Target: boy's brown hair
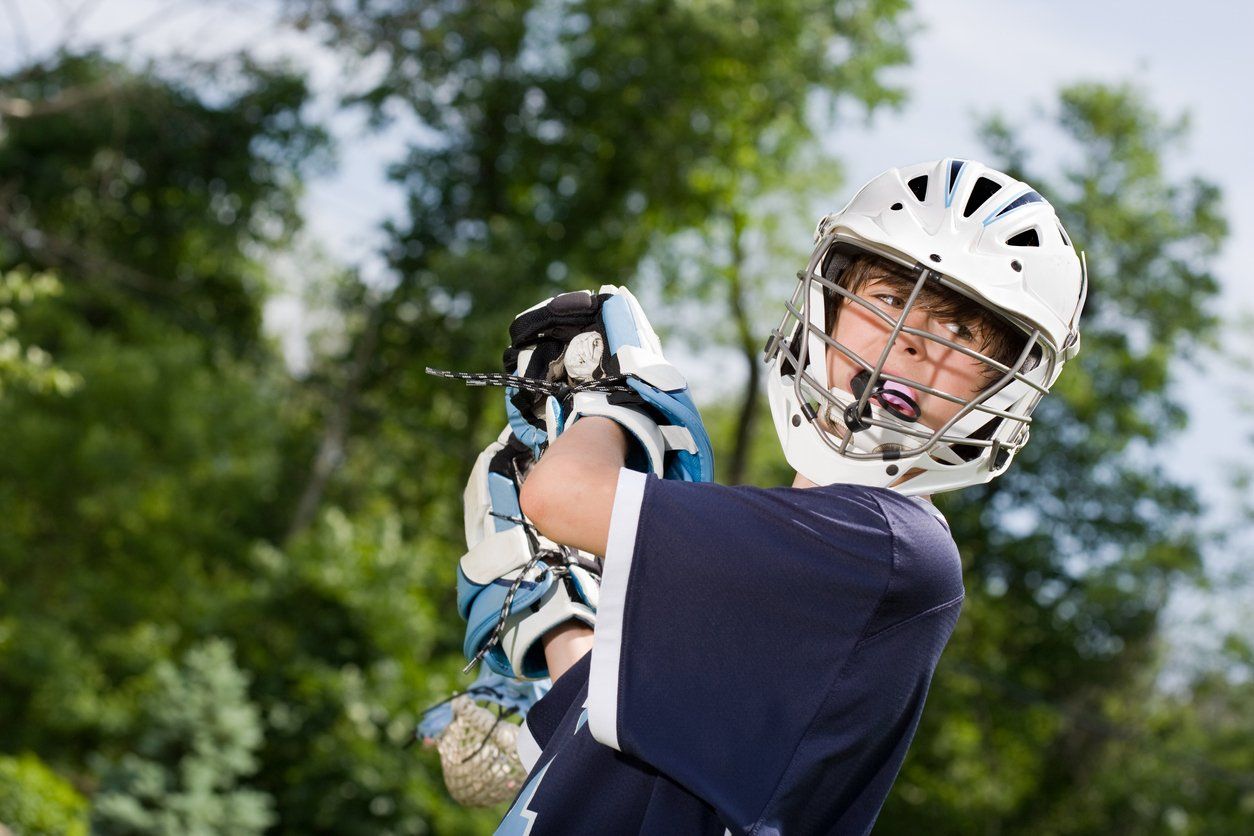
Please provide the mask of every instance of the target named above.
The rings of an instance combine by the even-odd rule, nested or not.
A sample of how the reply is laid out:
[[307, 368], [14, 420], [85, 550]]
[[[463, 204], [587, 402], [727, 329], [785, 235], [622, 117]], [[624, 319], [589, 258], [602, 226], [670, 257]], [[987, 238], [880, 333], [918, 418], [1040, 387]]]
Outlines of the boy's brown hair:
[[[1026, 335], [976, 301], [929, 280], [920, 291], [916, 305], [926, 308], [937, 318], [967, 326], [976, 335], [975, 350], [1003, 364], [1011, 367], [1019, 357], [1026, 341]], [[860, 254], [851, 260], [840, 274], [840, 285], [854, 295], [873, 280], [885, 280], [899, 292], [903, 300], [909, 296], [917, 282], [917, 274], [909, 268], [872, 254]], [[843, 298], [832, 292], [826, 292], [825, 331], [831, 337]], [[841, 259], [837, 256], [830, 259], [825, 273], [829, 279], [838, 272], [833, 262]], [[990, 367], [986, 372], [990, 376], [999, 376], [998, 372]]]

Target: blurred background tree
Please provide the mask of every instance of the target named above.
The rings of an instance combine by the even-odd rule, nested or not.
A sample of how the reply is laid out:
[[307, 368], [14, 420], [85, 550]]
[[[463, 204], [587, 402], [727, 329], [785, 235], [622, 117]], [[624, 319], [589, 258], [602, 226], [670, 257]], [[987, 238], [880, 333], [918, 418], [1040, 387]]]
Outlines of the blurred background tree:
[[239, 788], [238, 781], [257, 770], [255, 752], [262, 738], [259, 712], [247, 697], [247, 678], [234, 663], [230, 646], [219, 639], [189, 648], [179, 667], [164, 660], [153, 666], [150, 687], [145, 689], [134, 723], [127, 736], [134, 740], [134, 749], [98, 766], [101, 786], [93, 798], [93, 833], [110, 834], [229, 833], [260, 834], [274, 821], [270, 796], [256, 790]]
[[61, 285], [52, 273], [31, 274], [19, 269], [0, 275], [0, 396], [8, 386], [17, 385], [37, 390], [67, 392], [75, 386], [77, 379], [53, 365], [47, 352], [36, 345], [23, 345], [16, 335], [21, 309], [39, 299], [60, 294]]
[[[709, 328], [683, 342], [696, 370], [728, 361], [736, 383], [707, 406], [724, 481], [779, 484], [786, 475], [753, 372], [761, 342], [808, 250], [813, 222], [845, 185], [829, 142], [851, 118], [903, 102], [892, 72], [906, 61], [913, 23], [905, 0], [711, 2], [279, 0], [283, 31], [317, 41], [343, 69], [333, 113], [363, 113], [377, 130], [406, 125], [407, 148], [388, 168], [406, 211], [384, 229], [384, 273], [318, 261], [300, 238], [302, 191], [332, 157], [324, 113], [298, 69], [245, 51], [213, 60], [124, 61], [107, 49], [56, 50], [0, 77], [0, 427], [0, 777], [0, 824], [69, 833], [90, 819], [99, 832], [486, 833], [499, 812], [461, 810], [447, 798], [432, 754], [403, 748], [421, 709], [464, 685], [452, 564], [461, 553], [461, 489], [472, 458], [501, 425], [500, 392], [469, 390], [426, 377], [423, 368], [495, 369], [511, 314], [562, 289], [628, 282], [679, 338], [696, 310]], [[1173, 688], [1162, 687], [1162, 608], [1173, 587], [1202, 580], [1196, 494], [1153, 467], [1154, 453], [1186, 420], [1173, 392], [1174, 359], [1202, 351], [1216, 334], [1214, 258], [1226, 234], [1217, 186], [1180, 175], [1175, 161], [1187, 128], [1133, 89], [1079, 84], [1063, 91], [1049, 121], [1071, 163], [1033, 157], [1026, 128], [992, 118], [985, 126], [990, 161], [1042, 186], [1094, 266], [1083, 353], [1042, 410], [1034, 441], [1007, 478], [945, 500], [967, 567], [968, 606], [934, 684], [924, 724], [876, 832], [1228, 833], [1254, 817], [1250, 646], [1234, 636], [1220, 662]], [[263, 310], [295, 273], [324, 295], [329, 334], [295, 372], [263, 328]]]
[[0, 756], [0, 827], [7, 827], [10, 832], [32, 836], [86, 836], [88, 801], [67, 782], [32, 754], [27, 753], [19, 757]]

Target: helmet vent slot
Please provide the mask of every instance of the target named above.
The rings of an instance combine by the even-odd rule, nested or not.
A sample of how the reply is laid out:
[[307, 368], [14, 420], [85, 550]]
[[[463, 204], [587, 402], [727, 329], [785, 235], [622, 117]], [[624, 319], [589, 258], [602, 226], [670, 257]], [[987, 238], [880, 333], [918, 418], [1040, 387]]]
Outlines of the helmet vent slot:
[[984, 223], [991, 223], [992, 221], [1002, 217], [1014, 210], [1030, 203], [1045, 203], [1044, 198], [1035, 191], [1029, 191], [1015, 199], [1000, 209]]
[[1064, 229], [1061, 224], [1057, 227], [1064, 244], [1070, 247], [1071, 243], [1068, 238]]
[[963, 212], [964, 217], [969, 217], [1001, 188], [1001, 184], [996, 181], [986, 177], [979, 177], [972, 190]]
[[954, 159], [950, 161], [949, 168], [949, 187], [952, 189], [957, 180], [962, 168], [966, 161], [959, 159]]
[[928, 186], [928, 175], [921, 175], [910, 180], [907, 185], [918, 201], [923, 202], [926, 198]]
[[1018, 233], [1006, 240], [1007, 246], [1022, 247], [1040, 247], [1040, 241], [1039, 236], [1035, 228], [1031, 228]]
[[945, 207], [949, 208], [956, 193], [958, 182], [962, 174], [966, 161], [954, 159], [950, 161], [946, 179], [945, 194]]

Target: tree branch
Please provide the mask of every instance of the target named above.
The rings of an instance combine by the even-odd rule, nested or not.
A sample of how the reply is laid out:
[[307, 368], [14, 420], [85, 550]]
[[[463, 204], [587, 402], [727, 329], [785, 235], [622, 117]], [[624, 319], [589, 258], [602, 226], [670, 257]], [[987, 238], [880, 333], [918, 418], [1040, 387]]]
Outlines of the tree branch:
[[12, 119], [27, 119], [58, 114], [95, 101], [115, 95], [122, 89], [119, 85], [112, 81], [104, 81], [96, 84], [68, 89], [45, 101], [35, 102], [21, 98], [0, 98], [0, 115]]
[[158, 278], [117, 261], [110, 257], [90, 250], [74, 242], [44, 231], [24, 221], [9, 211], [9, 195], [0, 191], [0, 233], [26, 249], [39, 254], [52, 266], [59, 266], [68, 263], [78, 268], [86, 278], [105, 275], [132, 289], [154, 294], [171, 295], [172, 291], [167, 283]]

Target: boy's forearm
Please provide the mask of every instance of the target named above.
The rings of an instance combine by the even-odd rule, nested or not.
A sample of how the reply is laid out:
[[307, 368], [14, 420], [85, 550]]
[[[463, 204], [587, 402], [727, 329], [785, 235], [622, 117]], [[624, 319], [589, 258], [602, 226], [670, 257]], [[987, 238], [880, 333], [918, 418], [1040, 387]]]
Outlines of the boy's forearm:
[[550, 678], [555, 683], [560, 676], [588, 652], [592, 649], [594, 636], [593, 630], [586, 625], [577, 621], [571, 620], [551, 630], [541, 638]]
[[537, 469], [571, 465], [585, 470], [612, 469], [616, 473], [624, 464], [628, 449], [626, 436], [621, 427], [611, 419], [597, 416], [588, 416], [576, 422], [552, 443], [536, 465]]
[[[524, 482], [521, 498], [523, 510], [541, 532], [554, 541], [604, 556], [618, 475], [627, 455], [627, 438], [615, 422], [601, 417], [586, 417], [577, 422], [551, 444]], [[570, 621], [550, 631], [541, 639], [551, 679], [555, 681], [593, 647], [593, 631], [585, 625]]]
[[577, 422], [550, 445], [523, 484], [520, 498], [523, 512], [543, 534], [556, 542], [598, 555], [604, 555], [619, 472], [625, 461], [628, 447], [626, 435], [614, 421], [599, 417], [586, 417]]

